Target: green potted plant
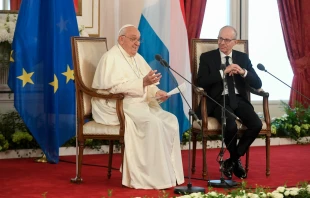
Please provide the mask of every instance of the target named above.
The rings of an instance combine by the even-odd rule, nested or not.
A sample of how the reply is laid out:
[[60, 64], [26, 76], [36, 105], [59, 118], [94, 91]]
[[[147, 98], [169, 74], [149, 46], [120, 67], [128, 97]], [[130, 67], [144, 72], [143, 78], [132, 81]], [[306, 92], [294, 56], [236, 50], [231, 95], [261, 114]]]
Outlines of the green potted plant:
[[300, 103], [296, 103], [295, 108], [290, 108], [290, 106], [282, 101], [282, 105], [284, 109], [285, 113], [282, 117], [272, 119], [272, 124], [271, 129], [273, 135], [279, 137], [287, 137], [291, 138], [296, 141], [300, 140], [300, 138], [308, 136], [310, 136], [310, 107], [305, 107], [301, 104]]
[[16, 111], [13, 111], [2, 114], [0, 114], [0, 152], [3, 151], [10, 149], [34, 149], [39, 148], [39, 146], [23, 122], [21, 118], [17, 112]]
[[[11, 111], [1, 114], [0, 115], [0, 152], [8, 150], [27, 149], [36, 149], [40, 148], [38, 144], [31, 134], [19, 115], [17, 111]], [[85, 146], [92, 149], [100, 150], [102, 145], [108, 145], [108, 141], [100, 140], [86, 139]], [[75, 147], [76, 141], [74, 137], [61, 146], [66, 147]], [[120, 147], [118, 142], [115, 142], [116, 147], [119, 151]]]

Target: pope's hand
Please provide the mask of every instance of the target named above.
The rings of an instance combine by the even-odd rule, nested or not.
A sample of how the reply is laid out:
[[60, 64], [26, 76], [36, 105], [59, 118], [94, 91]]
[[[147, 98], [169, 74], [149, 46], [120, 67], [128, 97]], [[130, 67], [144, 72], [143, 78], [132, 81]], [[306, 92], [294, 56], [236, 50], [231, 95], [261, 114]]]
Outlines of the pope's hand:
[[167, 100], [170, 96], [168, 95], [167, 94], [165, 91], [159, 90], [156, 92], [155, 98], [156, 97], [158, 102], [161, 103]]
[[157, 70], [151, 70], [143, 79], [143, 85], [144, 87], [155, 83], [158, 83], [161, 77], [162, 77], [161, 73], [157, 73], [156, 75]]

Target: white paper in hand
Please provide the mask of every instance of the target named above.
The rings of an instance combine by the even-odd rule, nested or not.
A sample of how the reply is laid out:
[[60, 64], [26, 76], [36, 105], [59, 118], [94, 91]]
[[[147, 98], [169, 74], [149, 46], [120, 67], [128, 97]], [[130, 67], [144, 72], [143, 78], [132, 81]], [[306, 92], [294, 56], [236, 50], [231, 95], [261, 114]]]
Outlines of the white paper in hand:
[[166, 94], [169, 96], [171, 96], [171, 95], [179, 93], [181, 91], [183, 94], [186, 90], [186, 86], [184, 82], [183, 83]]
[[[183, 94], [186, 90], [186, 86], [185, 83], [182, 83], [182, 84], [175, 88], [166, 94], [169, 96], [179, 93], [181, 91]], [[151, 98], [159, 99], [164, 96], [157, 96], [159, 97], [154, 96], [154, 97]]]

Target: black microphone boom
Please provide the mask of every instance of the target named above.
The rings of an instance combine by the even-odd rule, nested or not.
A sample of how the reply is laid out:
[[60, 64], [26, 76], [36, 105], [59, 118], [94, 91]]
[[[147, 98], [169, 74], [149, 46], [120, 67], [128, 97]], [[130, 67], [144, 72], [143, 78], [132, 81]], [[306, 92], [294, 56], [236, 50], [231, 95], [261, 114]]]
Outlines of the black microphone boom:
[[[189, 182], [187, 185], [187, 187], [183, 186], [177, 187], [173, 191], [178, 194], [186, 193], [199, 192], [204, 192], [204, 189], [200, 187], [192, 187], [192, 185], [190, 181], [191, 179], [191, 175], [190, 168], [188, 169], [189, 173]], [[176, 71], [171, 67], [169, 65], [159, 54], [155, 55], [155, 59], [160, 62], [160, 64], [164, 66], [168, 70], [169, 76], [170, 74], [169, 69], [171, 70], [191, 85], [194, 89], [198, 90], [198, 87], [184, 77]], [[237, 183], [233, 181], [228, 180], [224, 180], [222, 176], [220, 180], [209, 180], [208, 182], [210, 186], [219, 187], [232, 187], [237, 185]], [[215, 100], [211, 97], [205, 92], [203, 90], [203, 95], [207, 97], [227, 112], [237, 120], [240, 120], [237, 116]], [[197, 121], [199, 120], [197, 116], [183, 95], [181, 91], [180, 92], [180, 93], [186, 102], [189, 108], [189, 119], [192, 115], [194, 119], [199, 123], [200, 127], [202, 127], [201, 123]], [[188, 167], [190, 167], [190, 147], [191, 149], [190, 142], [192, 141], [189, 141], [189, 163]], [[225, 65], [221, 65], [221, 69], [225, 69], [226, 67]], [[189, 133], [189, 139], [191, 139], [191, 133]], [[176, 79], [175, 82], [177, 84]], [[231, 141], [229, 144], [230, 145]]]
[[[161, 65], [168, 68], [169, 69], [170, 69], [179, 76], [187, 82], [194, 88], [197, 90], [199, 90], [198, 87], [193, 84], [189, 80], [185, 78], [179, 73], [177, 71], [170, 67], [168, 63], [158, 54], [156, 54], [155, 57], [156, 60], [160, 62]], [[211, 100], [219, 106], [223, 108], [224, 107], [220, 104], [206, 93], [207, 92], [203, 92], [202, 94]], [[225, 108], [226, 112], [227, 112], [237, 120], [241, 122], [242, 124], [242, 121], [233, 113]], [[221, 69], [223, 67], [227, 68], [226, 67], [225, 65], [221, 65]]]
[[[191, 180], [190, 161], [191, 143], [189, 140], [189, 144], [188, 155], [189, 155], [188, 160], [188, 182], [187, 186], [179, 186], [174, 189], [174, 193], [179, 194], [188, 194], [196, 192], [200, 192], [205, 193], [205, 189], [202, 187], [200, 187], [192, 186]], [[178, 89], [181, 95], [181, 96], [184, 100], [189, 108], [189, 118], [190, 124], [192, 127], [191, 116], [199, 123], [199, 124], [201, 128], [201, 123], [200, 123], [198, 118], [194, 111], [191, 109], [191, 105], [188, 102], [178, 86], [178, 82], [177, 81], [169, 70], [170, 68], [169, 64], [159, 55], [155, 55], [155, 59], [160, 62], [161, 65], [164, 66], [168, 73], [170, 75]], [[175, 71], [176, 73], [184, 79], [186, 79], [184, 77]], [[191, 139], [191, 133], [189, 133], [189, 139]], [[172, 68], [170, 69], [174, 71]]]
[[309, 98], [303, 94], [293, 88], [278, 78], [269, 72], [265, 69], [264, 64], [263, 66], [260, 62], [257, 66], [258, 69], [262, 71], [264, 71], [278, 80], [287, 86], [291, 89], [305, 98], [310, 101], [310, 98]]

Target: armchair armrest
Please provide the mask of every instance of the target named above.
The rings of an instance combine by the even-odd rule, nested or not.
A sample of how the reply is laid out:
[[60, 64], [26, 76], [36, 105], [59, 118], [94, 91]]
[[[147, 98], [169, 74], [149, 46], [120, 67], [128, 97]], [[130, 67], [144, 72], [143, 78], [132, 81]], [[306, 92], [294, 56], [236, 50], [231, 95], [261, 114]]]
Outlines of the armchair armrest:
[[249, 91], [254, 94], [257, 95], [262, 96], [263, 98], [263, 111], [264, 117], [267, 127], [268, 130], [270, 130], [271, 123], [269, 109], [269, 104], [268, 100], [269, 96], [269, 93], [264, 91], [263, 89], [258, 89], [258, 90], [251, 87], [249, 87]]
[[[84, 93], [92, 97], [95, 97], [108, 100], [110, 99], [112, 100], [116, 100], [116, 111], [120, 124], [121, 129], [124, 129], [125, 125], [125, 118], [123, 108], [123, 100], [125, 96], [123, 93], [114, 94], [106, 92], [98, 93], [96, 89], [91, 89], [87, 87], [82, 83], [81, 83], [78, 81], [75, 82], [80, 84], [78, 85], [80, 86], [76, 86], [77, 92], [81, 92], [79, 93], [82, 94]], [[125, 131], [122, 131], [122, 135], [123, 133]]]
[[200, 112], [201, 110], [201, 115], [202, 131], [203, 129], [202, 134], [205, 139], [207, 137], [208, 125], [208, 118], [207, 109], [207, 105], [206, 100], [207, 102], [207, 97], [202, 93], [204, 93], [204, 89], [200, 87], [197, 87], [197, 89], [194, 89], [195, 93], [200, 97], [201, 103], [201, 107]]
[[104, 99], [114, 99], [119, 100], [117, 99], [123, 100], [124, 98], [124, 94], [120, 93], [118, 94], [114, 94], [106, 92], [107, 93], [101, 92], [103, 93], [98, 93], [96, 89], [91, 89], [86, 86], [83, 83], [75, 82], [80, 84], [78, 85], [80, 86], [76, 87], [80, 89], [78, 90], [92, 97], [96, 97]]
[[269, 93], [264, 91], [263, 89], [255, 89], [251, 87], [249, 87], [249, 91], [254, 94], [260, 96], [265, 97], [269, 97]]
[[204, 89], [200, 87], [197, 87], [193, 89], [196, 94], [201, 96], [202, 94], [203, 96]]
[[[107, 100], [116, 100], [116, 112], [120, 123], [121, 129], [124, 129], [125, 127], [125, 118], [123, 108], [123, 100], [125, 96], [123, 93], [114, 94], [110, 93], [109, 92], [105, 90], [101, 90], [91, 89], [90, 92], [91, 90], [90, 96], [100, 98]], [[123, 132], [122, 130], [121, 134], [125, 134]]]

